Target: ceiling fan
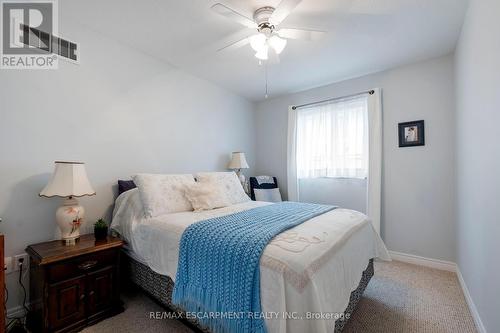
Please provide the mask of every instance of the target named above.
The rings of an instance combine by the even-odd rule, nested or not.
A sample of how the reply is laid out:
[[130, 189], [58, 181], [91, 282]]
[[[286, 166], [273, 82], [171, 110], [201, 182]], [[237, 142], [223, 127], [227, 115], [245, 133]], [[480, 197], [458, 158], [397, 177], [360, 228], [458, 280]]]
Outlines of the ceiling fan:
[[255, 57], [262, 61], [279, 62], [278, 55], [283, 51], [287, 44], [287, 39], [315, 40], [320, 38], [326, 32], [322, 31], [290, 28], [277, 28], [282, 22], [302, 0], [282, 0], [276, 8], [269, 6], [261, 7], [255, 11], [252, 18], [248, 18], [247, 16], [220, 3], [215, 4], [210, 8], [217, 13], [227, 18], [239, 23], [248, 28], [257, 29], [252, 34], [242, 39], [221, 48], [217, 51], [237, 49], [249, 44], [255, 52]]

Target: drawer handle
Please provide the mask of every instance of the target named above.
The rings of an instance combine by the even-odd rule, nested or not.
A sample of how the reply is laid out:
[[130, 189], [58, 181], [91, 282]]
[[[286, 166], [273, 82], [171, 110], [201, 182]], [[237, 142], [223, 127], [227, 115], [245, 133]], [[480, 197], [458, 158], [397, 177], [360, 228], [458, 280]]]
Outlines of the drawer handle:
[[81, 270], [88, 270], [97, 265], [97, 261], [91, 260], [93, 261], [87, 261], [83, 263], [78, 265], [78, 268]]

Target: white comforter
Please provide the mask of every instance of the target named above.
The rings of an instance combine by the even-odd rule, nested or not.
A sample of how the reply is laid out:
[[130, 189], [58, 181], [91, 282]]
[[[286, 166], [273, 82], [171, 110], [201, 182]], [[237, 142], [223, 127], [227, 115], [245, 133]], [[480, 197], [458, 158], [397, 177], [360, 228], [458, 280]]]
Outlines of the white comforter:
[[[371, 258], [391, 260], [382, 241], [365, 215], [358, 212], [339, 208], [314, 218], [279, 235], [265, 247], [260, 263], [261, 293], [262, 310], [265, 315], [268, 332], [333, 332], [336, 315], [343, 312], [347, 306], [351, 292], [357, 288], [364, 269]], [[179, 244], [183, 231], [192, 223], [213, 217], [225, 215], [268, 204], [263, 202], [248, 202], [210, 211], [198, 212], [185, 212], [165, 215], [151, 219], [145, 219], [137, 188], [124, 193], [117, 199], [111, 227], [123, 236], [138, 259], [146, 263], [152, 270], [175, 280], [179, 250]]]

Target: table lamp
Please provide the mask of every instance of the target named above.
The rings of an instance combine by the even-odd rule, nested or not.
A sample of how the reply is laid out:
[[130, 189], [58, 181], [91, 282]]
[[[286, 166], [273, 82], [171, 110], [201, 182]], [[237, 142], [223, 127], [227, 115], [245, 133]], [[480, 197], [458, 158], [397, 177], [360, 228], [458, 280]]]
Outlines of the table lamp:
[[80, 162], [73, 162], [55, 161], [55, 169], [51, 179], [45, 188], [38, 194], [42, 197], [59, 197], [64, 198], [63, 205], [56, 210], [56, 220], [61, 231], [61, 237], [66, 245], [74, 244], [80, 235], [80, 226], [83, 221], [84, 215], [84, 209], [75, 198], [87, 195], [96, 195], [87, 177], [84, 163]]

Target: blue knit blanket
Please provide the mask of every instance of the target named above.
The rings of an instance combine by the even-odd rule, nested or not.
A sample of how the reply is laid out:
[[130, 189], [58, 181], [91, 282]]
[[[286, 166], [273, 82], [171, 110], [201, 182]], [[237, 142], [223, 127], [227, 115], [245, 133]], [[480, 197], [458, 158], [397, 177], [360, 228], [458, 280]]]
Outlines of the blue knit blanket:
[[250, 333], [266, 333], [260, 301], [260, 272], [259, 265], [261, 254], [268, 243], [277, 235], [286, 230], [337, 207], [304, 203], [282, 202], [229, 215], [205, 220], [191, 225], [184, 231], [180, 243], [180, 249], [176, 279], [172, 297], [173, 303], [195, 316], [203, 326], [209, 328], [211, 332]]

